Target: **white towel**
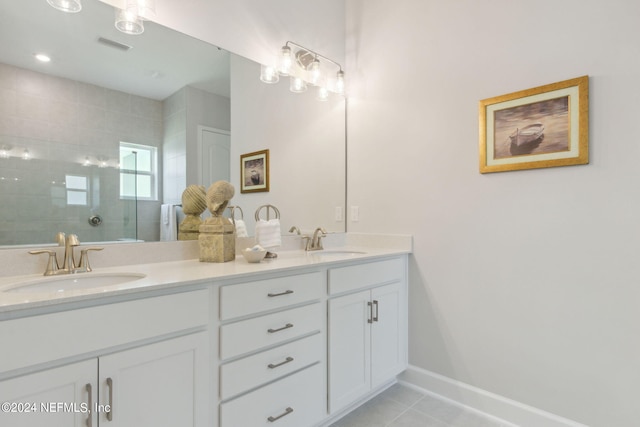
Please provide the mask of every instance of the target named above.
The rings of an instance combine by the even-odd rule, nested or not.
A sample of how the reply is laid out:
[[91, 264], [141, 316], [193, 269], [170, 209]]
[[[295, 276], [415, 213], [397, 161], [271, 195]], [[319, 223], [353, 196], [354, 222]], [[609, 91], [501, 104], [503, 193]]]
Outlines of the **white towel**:
[[281, 235], [279, 218], [266, 221], [261, 219], [256, 222], [255, 237], [256, 243], [265, 248], [273, 248], [281, 245]]
[[248, 237], [248, 233], [245, 222], [241, 219], [235, 219], [236, 237], [241, 238], [243, 238]]
[[161, 207], [160, 235], [160, 241], [172, 241], [177, 240], [177, 222], [176, 209], [175, 205], [167, 204], [162, 204]]

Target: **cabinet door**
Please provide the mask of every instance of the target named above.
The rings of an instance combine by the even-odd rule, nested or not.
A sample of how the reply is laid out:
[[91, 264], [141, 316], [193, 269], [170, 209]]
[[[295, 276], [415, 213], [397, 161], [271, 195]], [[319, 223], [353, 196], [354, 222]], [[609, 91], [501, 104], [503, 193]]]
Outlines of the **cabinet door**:
[[96, 381], [97, 375], [97, 359], [89, 360], [18, 377], [0, 382], [0, 402], [3, 402], [3, 408], [0, 412], [0, 426], [23, 427], [72, 427], [97, 426], [97, 417], [95, 413], [87, 411], [94, 407], [97, 397]]
[[112, 405], [110, 414], [100, 413], [100, 422], [111, 421], [107, 424], [111, 427], [203, 427], [211, 425], [210, 406], [209, 340], [206, 332], [198, 333], [144, 346], [99, 358], [99, 366], [100, 400], [103, 405]]
[[328, 302], [329, 309], [328, 313], [329, 359], [329, 412], [333, 413], [351, 403], [369, 391], [371, 386], [370, 326], [369, 322], [371, 311], [369, 306], [370, 298], [369, 290], [333, 299]]
[[405, 296], [404, 292], [405, 288], [400, 281], [371, 290], [371, 297], [373, 304], [373, 322], [371, 326], [372, 387], [375, 388], [394, 377], [405, 369], [407, 363], [406, 346], [406, 323]]

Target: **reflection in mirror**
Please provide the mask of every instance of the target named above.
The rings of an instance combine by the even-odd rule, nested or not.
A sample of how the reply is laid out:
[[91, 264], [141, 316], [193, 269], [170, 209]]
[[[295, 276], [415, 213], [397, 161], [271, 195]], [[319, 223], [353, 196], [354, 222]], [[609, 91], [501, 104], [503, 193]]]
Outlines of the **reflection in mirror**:
[[[77, 234], [82, 242], [111, 241], [159, 241], [162, 223], [161, 204], [180, 204], [182, 190], [189, 184], [208, 185], [216, 179], [228, 179], [239, 190], [239, 154], [269, 148], [276, 155], [272, 165], [272, 192], [236, 198], [232, 201], [252, 217], [254, 208], [266, 200], [287, 213], [287, 225], [322, 225], [331, 231], [344, 231], [344, 221], [335, 221], [335, 207], [344, 205], [344, 106], [326, 108], [340, 119], [328, 120], [313, 97], [308, 97], [309, 106], [280, 87], [268, 87], [260, 82], [257, 64], [151, 22], [146, 22], [144, 35], [127, 36], [115, 30], [113, 7], [96, 0], [84, 0], [82, 12], [68, 15], [53, 9], [44, 0], [0, 1], [0, 12], [4, 18], [0, 38], [13, 42], [0, 44], [0, 196], [0, 246], [51, 243], [57, 231]], [[222, 156], [203, 147], [210, 136], [227, 140]], [[322, 149], [316, 154], [317, 141], [304, 145], [310, 131], [317, 134], [319, 129], [323, 139]], [[44, 52], [52, 56], [49, 63], [37, 63], [34, 54]], [[331, 156], [333, 170], [324, 165], [327, 147], [336, 147]], [[337, 133], [316, 128], [339, 122]], [[308, 214], [320, 211], [331, 212], [325, 218]], [[231, 67], [239, 75], [229, 77]], [[324, 194], [332, 196], [323, 204]]]

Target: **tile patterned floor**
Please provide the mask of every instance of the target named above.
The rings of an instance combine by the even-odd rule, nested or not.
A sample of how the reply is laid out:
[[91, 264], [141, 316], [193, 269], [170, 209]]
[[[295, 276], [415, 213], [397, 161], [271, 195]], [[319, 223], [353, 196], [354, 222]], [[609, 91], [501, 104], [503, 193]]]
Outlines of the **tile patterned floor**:
[[364, 404], [330, 426], [331, 427], [511, 427], [514, 425], [488, 418], [480, 414], [425, 394], [400, 384], [395, 384], [384, 392]]

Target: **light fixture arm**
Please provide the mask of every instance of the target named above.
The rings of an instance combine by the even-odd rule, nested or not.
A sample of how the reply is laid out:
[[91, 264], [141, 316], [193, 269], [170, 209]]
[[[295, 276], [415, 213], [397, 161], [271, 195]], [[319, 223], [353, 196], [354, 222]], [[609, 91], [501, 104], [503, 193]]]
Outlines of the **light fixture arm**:
[[302, 49], [314, 55], [315, 58], [321, 58], [337, 66], [340, 72], [343, 72], [341, 65], [337, 62], [313, 50], [296, 43], [291, 41], [288, 41], [285, 43], [285, 47], [289, 47], [289, 45], [291, 45], [300, 49]]

